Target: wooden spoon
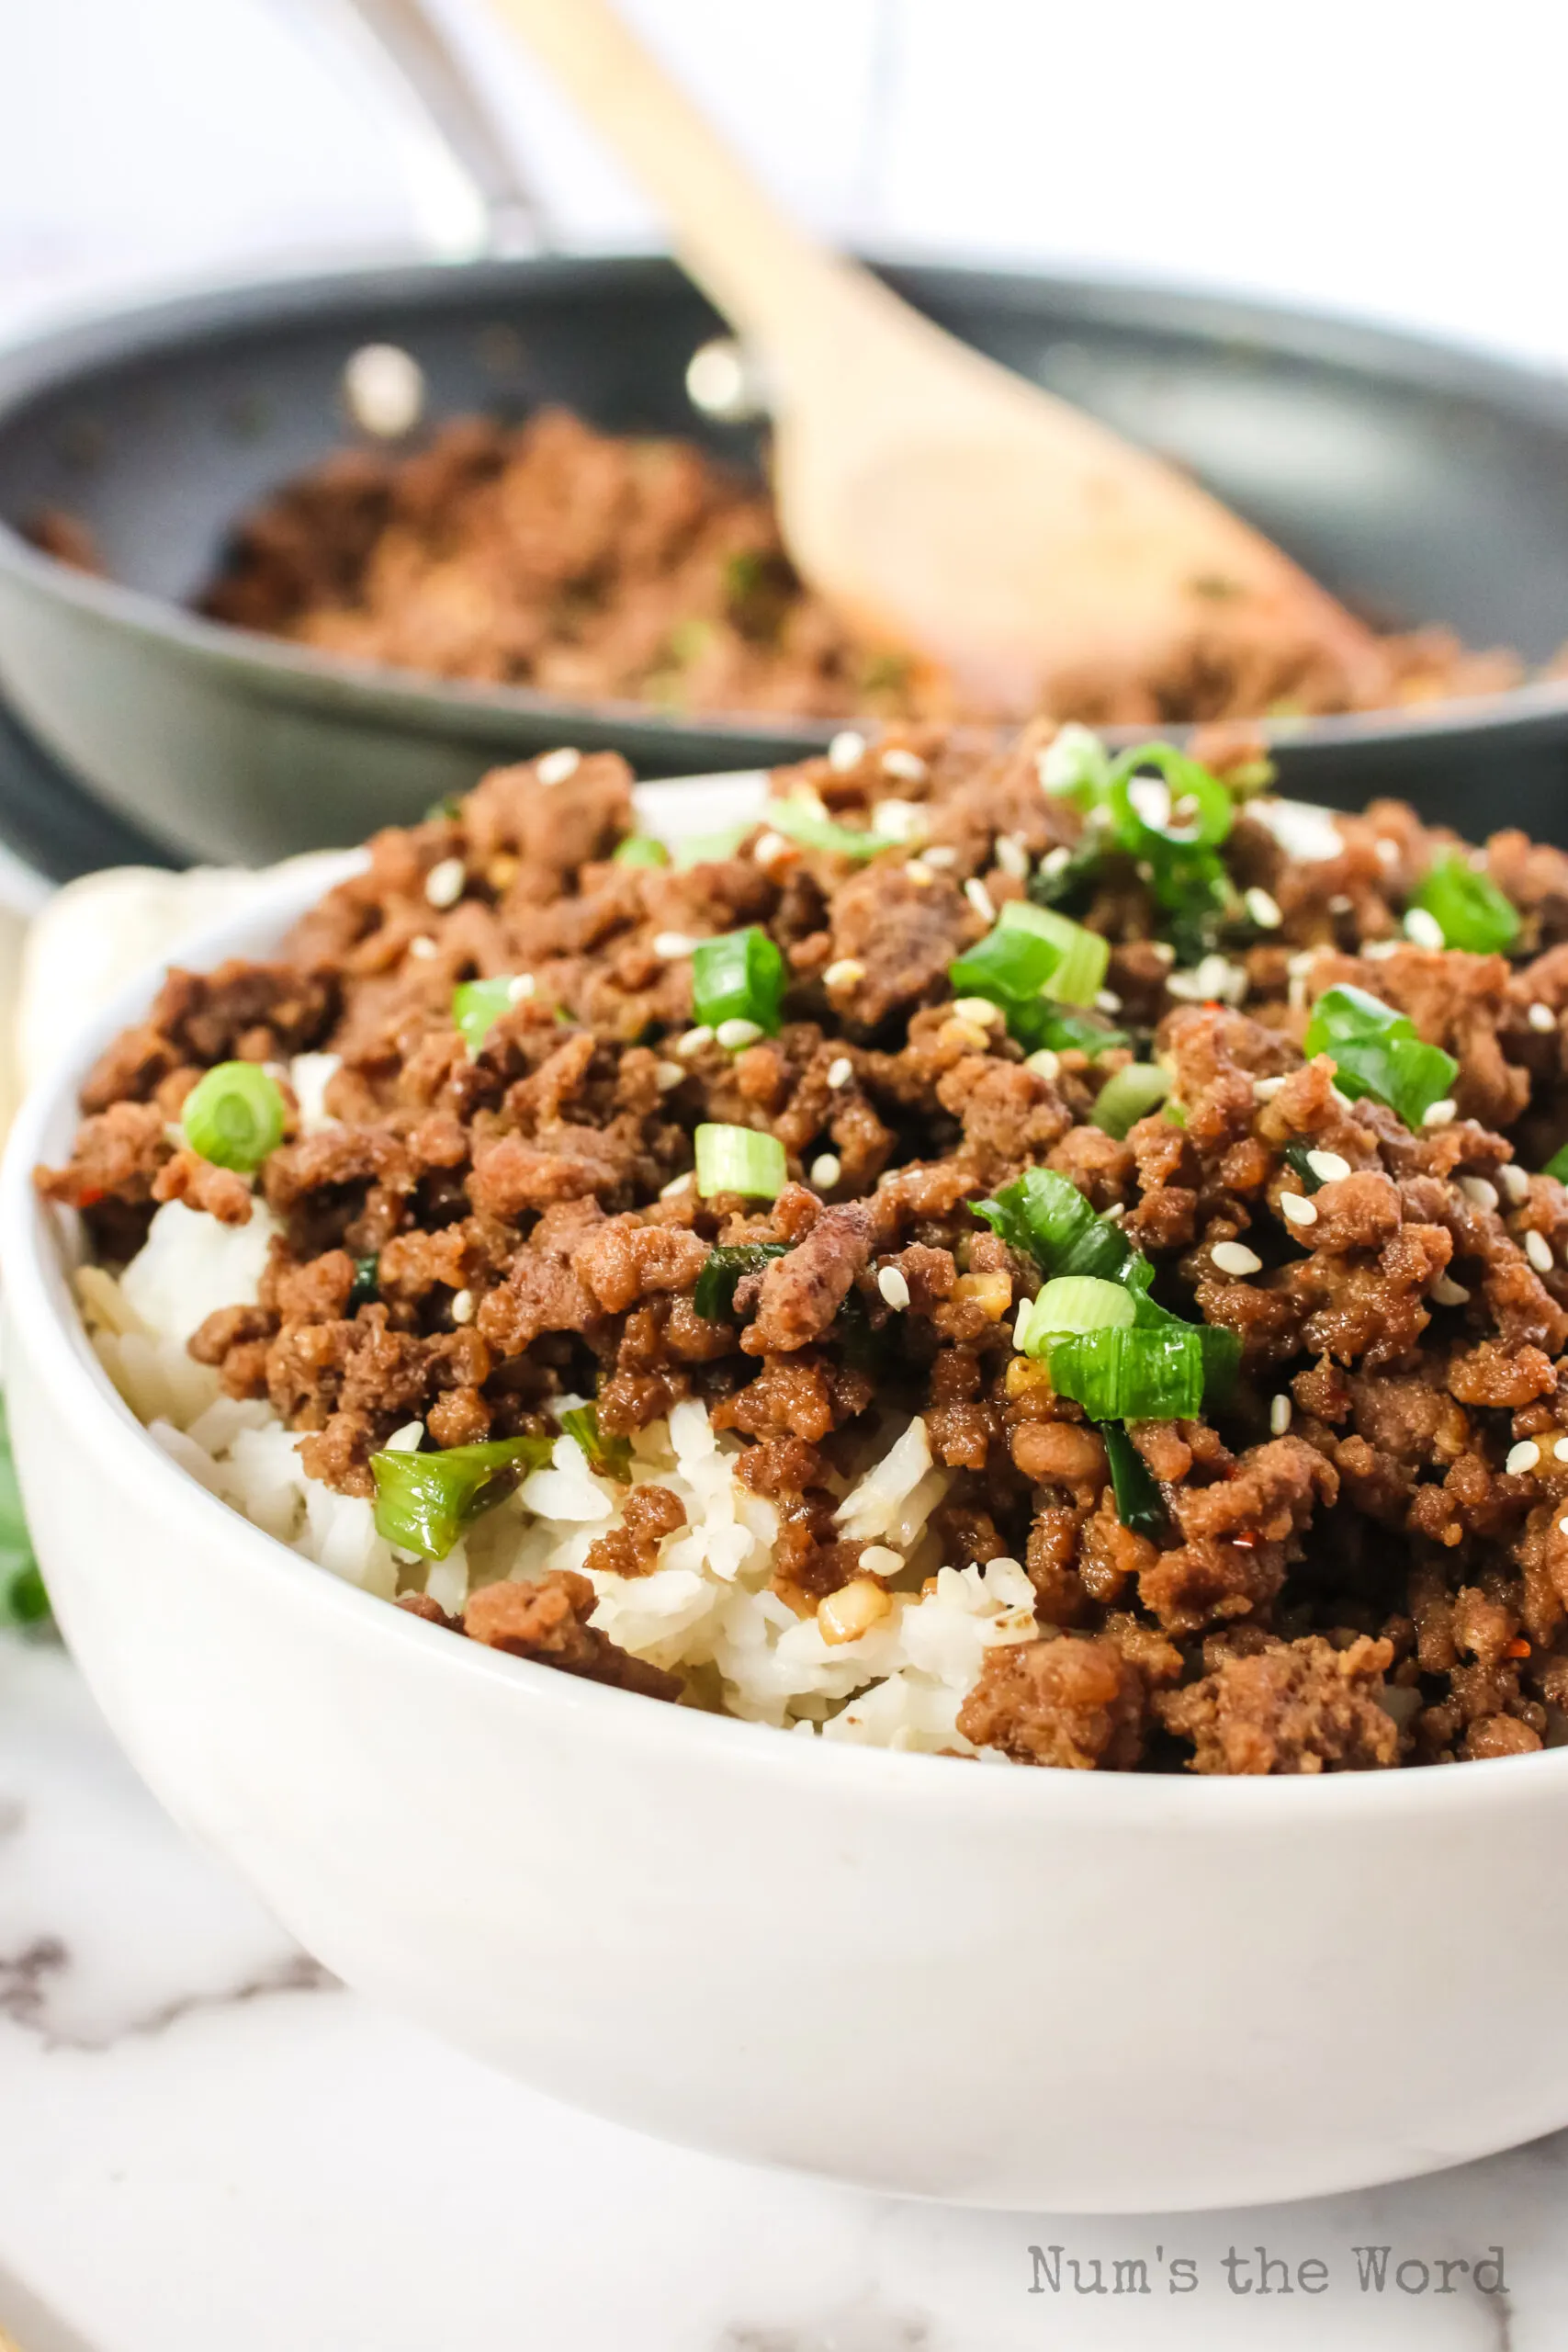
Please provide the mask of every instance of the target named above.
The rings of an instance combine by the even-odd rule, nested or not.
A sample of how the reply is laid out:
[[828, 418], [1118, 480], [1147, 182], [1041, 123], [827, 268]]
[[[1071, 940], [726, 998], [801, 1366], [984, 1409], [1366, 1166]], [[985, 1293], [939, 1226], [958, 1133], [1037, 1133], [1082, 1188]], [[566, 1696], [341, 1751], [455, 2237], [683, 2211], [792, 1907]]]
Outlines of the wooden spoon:
[[604, 0], [495, 0], [665, 214], [681, 260], [761, 360], [773, 410], [774, 487], [785, 540], [799, 571], [863, 638], [927, 652], [997, 707], [1022, 712], [1049, 700], [1053, 678], [1157, 673], [1217, 635], [1254, 648], [1283, 640], [1350, 701], [1375, 699], [1382, 664], [1374, 637], [1281, 552], [1179, 471], [934, 327], [864, 270], [818, 248], [784, 216]]

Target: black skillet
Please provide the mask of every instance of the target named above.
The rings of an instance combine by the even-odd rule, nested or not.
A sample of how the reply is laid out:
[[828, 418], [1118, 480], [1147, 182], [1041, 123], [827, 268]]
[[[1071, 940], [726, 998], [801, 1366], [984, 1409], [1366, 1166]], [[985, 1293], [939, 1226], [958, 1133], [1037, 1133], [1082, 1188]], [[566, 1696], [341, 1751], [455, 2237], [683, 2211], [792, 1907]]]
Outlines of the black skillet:
[[[636, 706], [581, 705], [331, 659], [204, 620], [184, 607], [211, 574], [230, 523], [261, 495], [348, 437], [341, 378], [348, 356], [369, 340], [403, 345], [424, 368], [434, 414], [563, 401], [608, 428], [691, 433], [731, 458], [754, 458], [754, 436], [698, 415], [683, 385], [691, 354], [716, 333], [716, 317], [673, 266], [660, 260], [540, 260], [406, 267], [223, 292], [106, 321], [11, 355], [0, 368], [0, 685], [28, 731], [112, 810], [177, 854], [252, 858], [358, 838], [379, 823], [411, 817], [495, 761], [562, 742], [619, 748], [648, 775], [757, 765], [819, 748], [833, 729], [752, 717], [686, 718]], [[1192, 467], [1341, 595], [1391, 621], [1446, 620], [1474, 644], [1509, 643], [1539, 661], [1568, 635], [1568, 386], [1529, 370], [1358, 325], [1168, 292], [953, 268], [895, 267], [886, 273], [902, 293], [961, 336]], [[1461, 705], [1277, 728], [1280, 763], [1292, 791], [1345, 807], [1389, 788], [1473, 832], [1506, 820], [1568, 840], [1568, 682]], [[91, 528], [113, 577], [97, 581], [39, 555], [22, 536], [30, 518], [50, 504], [73, 509]]]
[[[490, 762], [562, 742], [616, 745], [648, 775], [763, 763], [819, 748], [831, 729], [570, 704], [326, 659], [200, 620], [184, 607], [211, 575], [231, 521], [258, 497], [343, 441], [342, 368], [366, 341], [394, 341], [424, 368], [434, 414], [563, 401], [603, 426], [694, 434], [732, 458], [756, 459], [755, 437], [712, 424], [686, 399], [685, 368], [717, 322], [677, 270], [660, 261], [528, 260], [387, 270], [221, 294], [107, 322], [14, 356], [0, 370], [0, 681], [14, 707], [0, 717], [0, 822], [17, 837], [73, 811], [51, 868], [140, 837], [172, 855], [260, 856], [351, 839], [467, 784]], [[1540, 660], [1568, 632], [1568, 387], [1529, 372], [1341, 322], [1167, 293], [949, 268], [891, 268], [886, 275], [919, 307], [1005, 363], [1185, 461], [1341, 594], [1391, 624], [1446, 619], [1475, 644], [1502, 640]], [[1279, 733], [1280, 761], [1292, 789], [1346, 806], [1388, 787], [1475, 831], [1510, 819], [1544, 836], [1568, 837], [1568, 684], [1410, 717], [1332, 720]], [[310, 0], [299, 23], [356, 64], [471, 196], [474, 240], [497, 254], [538, 249], [550, 224], [486, 89], [427, 0]], [[21, 532], [51, 503], [80, 514], [107, 558], [114, 584], [73, 573], [33, 551]]]

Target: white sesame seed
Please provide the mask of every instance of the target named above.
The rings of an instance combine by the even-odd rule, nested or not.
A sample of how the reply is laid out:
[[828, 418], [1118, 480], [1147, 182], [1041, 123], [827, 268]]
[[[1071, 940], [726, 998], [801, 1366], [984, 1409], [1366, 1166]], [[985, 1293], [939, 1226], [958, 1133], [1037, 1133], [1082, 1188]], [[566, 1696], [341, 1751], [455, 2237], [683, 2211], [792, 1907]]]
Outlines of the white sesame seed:
[[1529, 1007], [1527, 1017], [1531, 1029], [1540, 1034], [1550, 1034], [1557, 1028], [1557, 1017], [1551, 1007], [1540, 1001], [1535, 1001]]
[[1532, 1228], [1524, 1236], [1524, 1250], [1529, 1262], [1538, 1272], [1543, 1273], [1552, 1270], [1553, 1261], [1551, 1250], [1544, 1236], [1538, 1230]]
[[999, 868], [1017, 880], [1025, 878], [1029, 871], [1029, 857], [1024, 844], [1014, 835], [999, 834], [995, 841], [995, 860]]
[[1403, 943], [1397, 939], [1375, 941], [1363, 946], [1359, 952], [1365, 960], [1387, 960], [1399, 953]]
[[1146, 952], [1159, 965], [1168, 967], [1174, 964], [1176, 950], [1170, 944], [1164, 941], [1145, 942]]
[[997, 918], [995, 904], [982, 881], [977, 877], [972, 877], [964, 884], [964, 895], [975, 911], [987, 923], [994, 923]]
[[1568, 1464], [1568, 1436], [1558, 1438], [1553, 1446], [1554, 1458], [1560, 1462]]
[[1109, 989], [1102, 989], [1097, 992], [1094, 1001], [1097, 1009], [1108, 1014], [1116, 1014], [1122, 1010], [1122, 1001], [1119, 994]]
[[1221, 1272], [1240, 1278], [1261, 1271], [1262, 1261], [1256, 1252], [1242, 1243], [1232, 1240], [1224, 1240], [1214, 1246], [1211, 1252], [1212, 1261]]
[[652, 951], [656, 956], [663, 960], [679, 960], [689, 956], [694, 953], [694, 942], [684, 934], [671, 931], [657, 933], [652, 942]]
[[1289, 1223], [1298, 1227], [1308, 1227], [1317, 1223], [1319, 1212], [1315, 1201], [1304, 1195], [1285, 1193], [1281, 1195], [1280, 1204], [1282, 1215]]
[[382, 440], [398, 440], [411, 432], [423, 413], [426, 392], [424, 373], [412, 355], [399, 345], [378, 342], [359, 347], [343, 368], [342, 390], [350, 414], [362, 430]]
[[853, 730], [843, 730], [834, 736], [828, 748], [827, 755], [829, 765], [837, 772], [848, 772], [856, 767], [863, 758], [867, 748], [864, 737]]
[[976, 1023], [983, 1027], [1005, 1022], [1006, 1015], [1002, 1008], [991, 1001], [981, 997], [966, 997], [953, 1001], [952, 1011], [954, 1016]]
[[419, 934], [409, 942], [409, 954], [417, 960], [428, 960], [435, 957], [438, 953], [437, 944], [434, 939], [426, 934]]
[[848, 1084], [853, 1076], [853, 1064], [848, 1057], [840, 1057], [829, 1065], [827, 1074], [827, 1082], [829, 1088], [836, 1091]]
[[1403, 925], [1406, 937], [1414, 944], [1425, 949], [1440, 950], [1446, 944], [1442, 927], [1437, 919], [1427, 908], [1412, 908], [1405, 913]]
[[861, 1572], [886, 1577], [898, 1574], [905, 1565], [902, 1555], [890, 1546], [884, 1544], [871, 1544], [863, 1549], [859, 1556], [858, 1567]]
[[690, 1170], [676, 1177], [660, 1188], [660, 1199], [671, 1199], [680, 1196], [690, 1189], [694, 1182], [694, 1175]]
[[1499, 1196], [1496, 1187], [1485, 1178], [1467, 1174], [1458, 1179], [1460, 1188], [1465, 1198], [1473, 1205], [1482, 1209], [1495, 1210], [1499, 1204]]
[[881, 1270], [877, 1277], [877, 1285], [880, 1295], [888, 1306], [897, 1311], [907, 1309], [910, 1303], [910, 1294], [908, 1282], [901, 1271], [890, 1265]]
[[947, 869], [951, 867], [957, 862], [958, 853], [956, 847], [947, 844], [938, 844], [925, 849], [922, 854], [923, 863], [929, 868]]
[[742, 1017], [734, 1017], [720, 1023], [715, 1032], [716, 1041], [725, 1051], [738, 1051], [755, 1044], [764, 1034], [760, 1023]]
[[1287, 1082], [1287, 1073], [1257, 1079], [1253, 1082], [1254, 1099], [1262, 1102], [1271, 1101], [1281, 1091]]
[[928, 763], [919, 755], [905, 748], [892, 746], [880, 754], [880, 764], [885, 773], [904, 781], [917, 782], [925, 780], [929, 774]]
[[532, 999], [536, 993], [536, 982], [533, 974], [523, 974], [515, 977], [509, 982], [507, 990], [509, 1001], [514, 1005]]
[[1055, 1051], [1046, 1048], [1032, 1053], [1026, 1057], [1023, 1067], [1047, 1080], [1054, 1080], [1059, 1076], [1060, 1065], [1059, 1057]]
[[1521, 1475], [1536, 1468], [1540, 1460], [1540, 1448], [1535, 1441], [1527, 1439], [1513, 1445], [1506, 1457], [1504, 1468], [1508, 1475]]
[[1568, 1516], [1557, 1521], [1557, 1531], [1568, 1536]]
[[452, 856], [437, 862], [426, 877], [424, 894], [428, 903], [438, 910], [449, 909], [462, 897], [467, 882], [467, 870], [461, 857]]
[[1259, 886], [1253, 886], [1246, 891], [1244, 899], [1246, 909], [1255, 924], [1263, 929], [1279, 928], [1282, 921], [1281, 911], [1274, 896]]
[[1200, 962], [1195, 976], [1202, 999], [1212, 998], [1235, 1004], [1239, 1003], [1247, 992], [1247, 978], [1245, 968], [1216, 953], [1206, 956]]
[[566, 781], [576, 773], [581, 762], [581, 755], [575, 748], [564, 747], [547, 753], [538, 761], [536, 770], [536, 780], [543, 786], [552, 786]]
[[1446, 1098], [1431, 1104], [1424, 1114], [1422, 1123], [1424, 1128], [1432, 1129], [1439, 1128], [1452, 1123], [1456, 1115], [1457, 1106], [1453, 1100]]
[[1292, 978], [1303, 977], [1310, 973], [1323, 951], [1317, 948], [1310, 948], [1293, 953], [1287, 960], [1287, 972]]
[[889, 797], [875, 803], [873, 811], [873, 831], [881, 838], [900, 842], [908, 842], [919, 839], [928, 828], [927, 812], [918, 804], [900, 798]]
[[1527, 1172], [1513, 1163], [1506, 1163], [1497, 1170], [1497, 1181], [1510, 1202], [1516, 1205], [1522, 1204], [1529, 1196], [1529, 1180]]
[[852, 957], [844, 957], [837, 960], [828, 966], [823, 976], [826, 986], [829, 989], [848, 988], [857, 984], [865, 977], [865, 967], [860, 960]]
[[1325, 1149], [1312, 1149], [1306, 1153], [1307, 1166], [1325, 1182], [1341, 1181], [1351, 1173], [1350, 1164], [1339, 1154]]
[[1112, 1202], [1101, 1214], [1109, 1223], [1117, 1223], [1126, 1216], [1126, 1204], [1120, 1202]]
[[475, 1301], [471, 1290], [466, 1287], [457, 1291], [452, 1298], [450, 1312], [455, 1324], [465, 1325], [472, 1321], [475, 1312]]
[[1354, 902], [1348, 893], [1337, 893], [1327, 900], [1328, 910], [1337, 915], [1344, 914], [1352, 911]]
[[1376, 854], [1385, 869], [1392, 871], [1397, 867], [1400, 862], [1400, 851], [1397, 843], [1388, 837], [1379, 836], [1375, 842]]
[[1431, 1296], [1437, 1304], [1447, 1306], [1463, 1305], [1469, 1301], [1471, 1294], [1468, 1288], [1444, 1273], [1432, 1284]]
[[1173, 813], [1169, 787], [1161, 778], [1150, 776], [1134, 776], [1126, 786], [1128, 802], [1145, 824], [1157, 830], [1164, 830], [1169, 825]]
[[841, 1163], [838, 1156], [830, 1152], [824, 1152], [813, 1161], [808, 1171], [812, 1184], [819, 1190], [829, 1190], [839, 1182], [841, 1173]]
[[1292, 1417], [1292, 1401], [1289, 1396], [1278, 1393], [1271, 1400], [1269, 1411], [1269, 1423], [1271, 1433], [1277, 1437], [1284, 1435], [1290, 1427]]
[[660, 1058], [656, 1064], [654, 1072], [656, 1082], [660, 1091], [669, 1091], [684, 1080], [687, 1073], [681, 1062]]
[[673, 1050], [678, 1055], [688, 1058], [695, 1055], [713, 1040], [714, 1031], [710, 1024], [700, 1024], [689, 1029], [676, 1041]]
[[764, 865], [770, 865], [784, 860], [792, 860], [797, 854], [795, 845], [784, 836], [772, 830], [766, 830], [759, 836], [754, 845], [753, 854], [757, 862]]
[[1071, 863], [1072, 852], [1069, 847], [1063, 845], [1051, 849], [1042, 862], [1040, 872], [1047, 878], [1054, 878], [1065, 871]]
[[909, 858], [907, 863], [904, 870], [908, 879], [918, 888], [930, 888], [936, 878], [933, 869], [920, 858]]

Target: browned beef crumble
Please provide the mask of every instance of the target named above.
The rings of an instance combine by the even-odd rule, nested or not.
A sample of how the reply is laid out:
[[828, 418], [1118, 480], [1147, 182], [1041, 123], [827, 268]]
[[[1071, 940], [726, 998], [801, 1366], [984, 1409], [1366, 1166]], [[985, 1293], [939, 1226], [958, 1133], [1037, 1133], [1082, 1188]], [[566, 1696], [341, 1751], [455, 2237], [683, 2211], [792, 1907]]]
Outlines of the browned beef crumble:
[[[604, 1436], [631, 1433], [691, 1396], [744, 1441], [738, 1474], [779, 1508], [776, 1588], [803, 1614], [866, 1570], [834, 1522], [832, 1478], [873, 1405], [924, 1413], [935, 1459], [956, 1475], [934, 1522], [948, 1561], [1023, 1560], [1037, 1597], [1038, 1634], [992, 1648], [959, 1718], [965, 1736], [1021, 1761], [1072, 1768], [1268, 1773], [1380, 1768], [1527, 1753], [1562, 1736], [1568, 1689], [1568, 1191], [1534, 1168], [1568, 1133], [1568, 856], [1501, 833], [1480, 854], [1524, 919], [1512, 958], [1424, 949], [1401, 939], [1403, 900], [1444, 837], [1391, 801], [1341, 821], [1336, 856], [1290, 860], [1258, 813], [1243, 810], [1224, 852], [1235, 879], [1270, 893], [1281, 922], [1231, 942], [1206, 1002], [1157, 935], [1156, 910], [1125, 858], [1101, 861], [1076, 910], [1111, 940], [1111, 988], [1172, 1072], [1184, 1125], [1157, 1111], [1115, 1140], [1087, 1117], [1126, 1048], [1043, 1062], [953, 1003], [946, 966], [1052, 852], [1077, 847], [1085, 820], [1039, 782], [1040, 729], [994, 755], [919, 730], [790, 775], [852, 821], [887, 800], [919, 804], [923, 838], [858, 865], [755, 827], [733, 854], [680, 868], [612, 864], [633, 822], [627, 770], [600, 754], [552, 786], [529, 764], [493, 772], [456, 812], [376, 838], [366, 869], [327, 894], [270, 962], [169, 977], [146, 1021], [114, 1044], [85, 1084], [77, 1148], [39, 1187], [79, 1210], [107, 1257], [132, 1252], [161, 1199], [243, 1218], [248, 1189], [179, 1147], [170, 1125], [197, 1075], [217, 1059], [337, 1054], [324, 1131], [288, 1129], [259, 1181], [282, 1226], [256, 1304], [211, 1315], [190, 1344], [231, 1396], [266, 1397], [299, 1436], [310, 1474], [364, 1496], [371, 1453], [412, 1416], [438, 1446], [549, 1430], [553, 1397], [593, 1389]], [[1238, 1335], [1244, 1371], [1233, 1402], [1208, 1419], [1131, 1428], [1167, 1513], [1158, 1540], [1119, 1520], [1103, 1437], [1010, 1342], [1015, 1308], [1042, 1277], [976, 1217], [972, 1204], [1034, 1161], [1064, 1173], [1150, 1256], [1166, 1302]], [[1371, 989], [1459, 1058], [1453, 1113], [1414, 1133], [1374, 1100], [1348, 1103], [1300, 1044], [1313, 1001], [1343, 978]], [[476, 1591], [460, 1631], [573, 1673], [668, 1697], [680, 1687], [595, 1632], [584, 1577]], [[791, 976], [783, 1030], [732, 1055], [690, 1027], [689, 939], [765, 924]], [[784, 1143], [791, 1179], [772, 1204], [698, 1197], [687, 1178], [700, 1120], [763, 1128]], [[682, 1507], [655, 1484], [595, 1549], [594, 1569], [648, 1573]], [[536, 984], [471, 1055], [451, 1019], [455, 982], [528, 972]], [[698, 1314], [693, 1292], [713, 1245], [750, 1239], [788, 1249], [739, 1283], [729, 1321]], [[1344, 1161], [1314, 1193], [1314, 1223], [1292, 1224], [1302, 1146]], [[457, 903], [432, 905], [428, 877], [458, 860]], [[1262, 1263], [1238, 1277], [1221, 1245], [1241, 1238]], [[356, 1304], [355, 1261], [376, 1259], [375, 1296]], [[1238, 769], [1247, 747], [1215, 736], [1209, 756]], [[890, 1307], [877, 1277], [900, 1273], [909, 1305]]]
[[[445, 424], [412, 456], [344, 450], [288, 485], [239, 524], [223, 571], [204, 600], [213, 616], [332, 651], [474, 681], [518, 684], [572, 699], [633, 698], [683, 710], [949, 720], [980, 713], [934, 665], [859, 643], [789, 565], [771, 497], [683, 442], [603, 435], [562, 410], [544, 410], [517, 428], [469, 417]], [[1525, 674], [1512, 653], [1470, 651], [1439, 628], [1382, 639], [1382, 661], [1352, 681], [1314, 646], [1281, 639], [1275, 621], [1261, 632], [1224, 602], [1195, 592], [1190, 630], [1154, 673], [1091, 664], [1051, 681], [1052, 712], [1096, 724], [1143, 725], [1421, 702], [1509, 688]], [[69, 561], [93, 559], [69, 517], [43, 518], [44, 542]]]

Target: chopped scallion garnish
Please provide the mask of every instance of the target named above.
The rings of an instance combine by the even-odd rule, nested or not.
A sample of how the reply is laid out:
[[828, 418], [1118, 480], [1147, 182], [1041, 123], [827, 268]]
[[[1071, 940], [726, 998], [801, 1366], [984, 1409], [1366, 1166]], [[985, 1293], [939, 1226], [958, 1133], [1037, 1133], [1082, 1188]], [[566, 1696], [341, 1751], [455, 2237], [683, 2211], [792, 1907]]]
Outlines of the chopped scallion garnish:
[[444, 1559], [475, 1519], [504, 1498], [524, 1474], [548, 1463], [552, 1442], [547, 1437], [522, 1436], [423, 1453], [386, 1450], [371, 1455], [369, 1464], [376, 1491], [374, 1520], [377, 1532], [397, 1551], [434, 1560]]
[[737, 1285], [744, 1274], [760, 1271], [774, 1259], [788, 1253], [787, 1243], [754, 1243], [715, 1247], [699, 1273], [692, 1295], [695, 1312], [708, 1320], [724, 1321], [732, 1314]]
[[1369, 1094], [1392, 1108], [1411, 1130], [1419, 1131], [1427, 1110], [1448, 1095], [1460, 1067], [1446, 1051], [1421, 1041], [1410, 1019], [1363, 990], [1349, 985], [1332, 988], [1317, 1000], [1304, 1037], [1304, 1051], [1309, 1057], [1325, 1053], [1336, 1061], [1339, 1090], [1351, 1099]]
[[1483, 873], [1474, 870], [1461, 854], [1451, 853], [1436, 860], [1407, 901], [1408, 907], [1424, 910], [1438, 923], [1446, 948], [1481, 954], [1506, 952], [1517, 939], [1521, 920], [1512, 902]]
[[705, 1124], [697, 1125], [694, 1136], [696, 1182], [699, 1195], [706, 1199], [728, 1192], [756, 1198], [775, 1199], [787, 1181], [787, 1162], [784, 1146], [775, 1136], [732, 1125]]
[[479, 1057], [496, 1023], [518, 1002], [517, 979], [512, 976], [499, 976], [460, 983], [453, 990], [451, 1015], [474, 1057]]
[[973, 1204], [976, 1212], [1021, 1254], [1032, 1257], [1050, 1275], [1079, 1274], [1115, 1277], [1131, 1254], [1131, 1246], [1113, 1222], [1097, 1216], [1090, 1204], [1068, 1179], [1049, 1169], [1031, 1168], [991, 1199]]
[[656, 838], [645, 835], [631, 835], [622, 841], [613, 854], [612, 862], [619, 865], [639, 867], [661, 867], [670, 865], [670, 852], [664, 843]]
[[1043, 986], [1043, 992], [1058, 1003], [1083, 1006], [1092, 1005], [1104, 982], [1110, 956], [1110, 942], [1103, 936], [1047, 908], [1026, 899], [1007, 901], [999, 919], [1000, 929], [1035, 936], [1056, 949], [1056, 962]]
[[190, 1148], [211, 1163], [244, 1173], [254, 1172], [282, 1140], [286, 1120], [286, 1103], [277, 1081], [254, 1062], [236, 1060], [221, 1063], [208, 1070], [184, 1101], [182, 1128]]
[[1565, 1142], [1545, 1164], [1540, 1172], [1568, 1185], [1568, 1142]]
[[803, 846], [863, 861], [898, 844], [890, 837], [846, 827], [827, 817], [809, 804], [785, 798], [768, 801], [764, 818], [773, 828]]
[[354, 1276], [346, 1305], [350, 1316], [362, 1306], [375, 1302], [379, 1295], [378, 1274], [379, 1256], [370, 1255], [355, 1258]]
[[1044, 1284], [1015, 1329], [1015, 1341], [1025, 1354], [1044, 1357], [1053, 1339], [1134, 1326], [1136, 1311], [1135, 1298], [1122, 1283], [1095, 1276], [1069, 1275], [1053, 1278]]
[[1123, 1526], [1157, 1543], [1166, 1529], [1166, 1512], [1153, 1475], [1122, 1427], [1103, 1426], [1100, 1431], [1110, 1460], [1117, 1513]]
[[705, 834], [691, 836], [676, 842], [673, 850], [673, 865], [680, 869], [688, 869], [701, 864], [725, 862], [734, 857], [741, 843], [754, 829], [753, 823], [735, 824]]
[[1091, 1123], [1117, 1140], [1124, 1137], [1132, 1126], [1164, 1102], [1173, 1085], [1169, 1074], [1156, 1065], [1133, 1063], [1114, 1073], [1101, 1089], [1089, 1114]]
[[727, 1021], [738, 1020], [752, 1023], [762, 1034], [777, 1034], [786, 978], [784, 960], [776, 944], [761, 926], [753, 925], [740, 931], [696, 943], [692, 958], [694, 1015], [697, 1023], [716, 1028]]
[[630, 1461], [630, 1442], [625, 1437], [601, 1433], [596, 1404], [591, 1403], [559, 1412], [558, 1418], [561, 1430], [581, 1446], [592, 1468], [621, 1479], [626, 1476]]
[[1008, 1014], [1009, 1030], [1019, 1041], [1033, 1046], [1044, 986], [1061, 960], [1059, 950], [1044, 939], [1021, 929], [999, 924], [949, 965], [949, 980], [956, 997], [977, 996], [1001, 1006]]

